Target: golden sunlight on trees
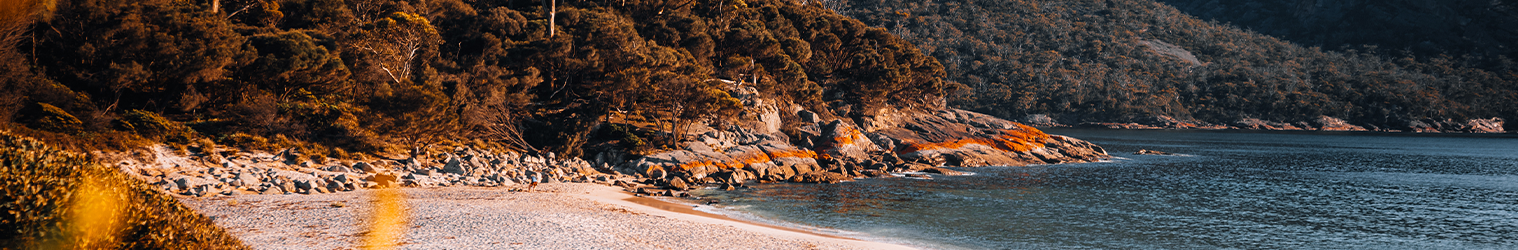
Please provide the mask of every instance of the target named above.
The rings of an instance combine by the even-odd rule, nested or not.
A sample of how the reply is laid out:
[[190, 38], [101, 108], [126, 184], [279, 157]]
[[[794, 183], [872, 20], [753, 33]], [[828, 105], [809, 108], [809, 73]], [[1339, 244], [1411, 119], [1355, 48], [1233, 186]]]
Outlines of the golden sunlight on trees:
[[382, 72], [397, 84], [412, 80], [413, 72], [422, 68], [425, 61], [436, 55], [437, 44], [441, 42], [437, 31], [426, 18], [417, 15], [404, 12], [395, 12], [388, 16], [363, 25], [362, 30], [356, 33], [358, 43], [353, 44], [363, 51], [370, 53], [374, 58], [372, 67]]

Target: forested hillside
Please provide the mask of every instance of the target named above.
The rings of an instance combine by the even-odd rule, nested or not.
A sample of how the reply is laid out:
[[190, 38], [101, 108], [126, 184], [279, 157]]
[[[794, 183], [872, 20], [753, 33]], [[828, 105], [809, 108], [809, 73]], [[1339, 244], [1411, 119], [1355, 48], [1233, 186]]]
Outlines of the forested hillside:
[[1498, 56], [1518, 57], [1518, 3], [1508, 0], [1466, 1], [1368, 0], [1316, 0], [1312, 1], [1290, 0], [1207, 1], [1197, 0], [1159, 0], [1184, 12], [1203, 19], [1228, 23], [1299, 44], [1334, 49], [1344, 46], [1372, 45], [1389, 52], [1409, 51], [1426, 57], [1444, 54], [1456, 56], [1470, 55], [1490, 58]]
[[1045, 113], [1064, 123], [1144, 121], [1161, 115], [1216, 124], [1231, 124], [1246, 118], [1290, 122], [1309, 121], [1321, 116], [1338, 117], [1374, 129], [1410, 130], [1416, 127], [1460, 123], [1467, 119], [1497, 117], [1518, 118], [1518, 65], [1506, 58], [1473, 59], [1445, 56], [1416, 56], [1412, 54], [1379, 54], [1363, 48], [1332, 51], [1298, 45], [1254, 32], [1192, 17], [1172, 7], [1149, 0], [1058, 1], [1029, 0], [940, 0], [934, 1], [852, 0], [828, 2], [827, 6], [873, 26], [882, 27], [918, 45], [923, 52], [941, 60], [950, 80], [969, 87], [951, 96], [952, 105], [1009, 118]]
[[756, 88], [762, 96], [811, 108], [940, 105], [947, 84], [937, 61], [884, 30], [833, 13], [819, 5], [780, 0], [616, 0], [586, 1], [490, 0], [29, 0], [6, 2], [0, 45], [0, 121], [43, 138], [74, 137], [85, 140], [130, 140], [134, 138], [182, 143], [202, 137], [238, 146], [314, 142], [334, 153], [394, 150], [441, 139], [482, 138], [530, 151], [543, 150], [574, 157], [596, 129], [610, 120], [635, 121], [653, 131], [626, 136], [671, 136], [667, 132], [690, 122], [730, 119], [740, 106], [727, 83]]

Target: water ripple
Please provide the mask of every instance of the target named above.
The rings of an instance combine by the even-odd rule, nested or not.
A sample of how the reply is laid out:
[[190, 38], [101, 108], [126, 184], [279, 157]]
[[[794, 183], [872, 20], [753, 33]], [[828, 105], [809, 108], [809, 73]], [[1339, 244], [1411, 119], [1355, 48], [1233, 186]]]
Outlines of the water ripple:
[[[1518, 152], [1518, 141], [1509, 136], [1415, 136], [1361, 133], [1257, 133], [1186, 131], [1061, 130], [1052, 132], [1089, 140], [1107, 148], [1119, 157], [1100, 163], [965, 169], [975, 171], [976, 175], [917, 180], [902, 178], [874, 179], [830, 185], [780, 183], [736, 191], [702, 190], [710, 195], [732, 200], [728, 209], [764, 220], [783, 221], [811, 227], [861, 233], [887, 241], [938, 249], [1116, 248], [1241, 248], [1245, 249], [1354, 248], [1428, 248], [1487, 249], [1518, 245]], [[1189, 157], [1123, 154], [1140, 149], [1182, 153]]]

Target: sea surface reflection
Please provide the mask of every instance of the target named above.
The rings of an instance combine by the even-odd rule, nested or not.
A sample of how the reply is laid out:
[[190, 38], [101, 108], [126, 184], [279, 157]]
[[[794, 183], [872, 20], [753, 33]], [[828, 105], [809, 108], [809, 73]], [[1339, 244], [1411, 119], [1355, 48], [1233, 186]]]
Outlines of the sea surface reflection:
[[[729, 215], [874, 240], [938, 249], [1111, 248], [1461, 248], [1507, 248], [1518, 245], [1518, 138], [1511, 135], [1427, 135], [1362, 133], [1077, 130], [1052, 128], [1049, 132], [1081, 138], [1104, 146], [1116, 157], [1109, 162], [1015, 167], [955, 168], [977, 174], [969, 176], [936, 176], [931, 180], [902, 178], [868, 179], [838, 184], [764, 184], [734, 191], [704, 190], [698, 193], [721, 198]], [[1182, 154], [1175, 156], [1132, 155], [1141, 148]]]

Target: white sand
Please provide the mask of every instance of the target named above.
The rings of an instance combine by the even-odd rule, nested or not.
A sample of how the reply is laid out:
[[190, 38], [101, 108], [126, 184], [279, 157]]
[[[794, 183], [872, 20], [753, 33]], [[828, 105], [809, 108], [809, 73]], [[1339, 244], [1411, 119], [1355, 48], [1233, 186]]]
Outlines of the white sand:
[[[594, 184], [556, 183], [541, 185], [536, 192], [509, 192], [502, 188], [480, 188], [464, 187], [404, 189], [410, 213], [410, 227], [400, 248], [405, 249], [912, 249], [904, 246], [855, 240], [736, 220], [692, 210], [688, 205], [669, 203], [646, 198], [635, 198], [616, 188]], [[305, 195], [244, 195], [207, 198], [180, 198], [183, 203], [207, 215], [216, 217], [216, 223], [256, 249], [354, 249], [361, 240], [372, 190], [329, 194]]]

